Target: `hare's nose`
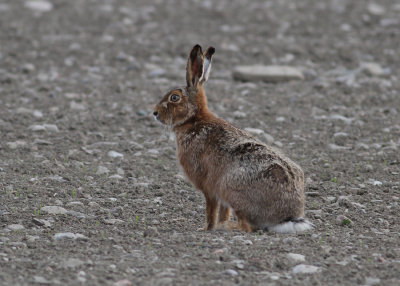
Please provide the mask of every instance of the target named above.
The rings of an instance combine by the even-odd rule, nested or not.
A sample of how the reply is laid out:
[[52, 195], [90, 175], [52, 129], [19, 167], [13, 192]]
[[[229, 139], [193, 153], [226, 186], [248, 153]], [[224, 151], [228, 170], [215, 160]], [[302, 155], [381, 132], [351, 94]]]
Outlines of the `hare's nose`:
[[154, 116], [157, 116], [158, 114], [157, 110], [156, 112], [155, 110], [153, 113]]

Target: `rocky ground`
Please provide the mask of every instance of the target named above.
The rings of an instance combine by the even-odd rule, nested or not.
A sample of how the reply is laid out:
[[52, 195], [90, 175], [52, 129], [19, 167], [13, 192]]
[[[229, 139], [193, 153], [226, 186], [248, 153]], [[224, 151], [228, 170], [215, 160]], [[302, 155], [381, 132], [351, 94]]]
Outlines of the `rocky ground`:
[[[394, 0], [366, 1], [325, 0], [271, 1], [179, 1], [175, 0], [29, 1], [0, 0], [0, 285], [292, 285], [400, 285], [399, 207], [400, 199], [400, 100], [399, 89], [400, 3]], [[196, 230], [203, 225], [205, 204], [201, 193], [187, 183], [176, 163], [173, 137], [151, 117], [152, 109], [167, 89], [185, 82], [185, 65], [188, 52], [195, 43], [216, 47], [212, 74], [206, 87], [211, 111], [239, 126], [248, 130], [283, 151], [303, 167], [306, 175], [306, 215], [316, 226], [315, 230], [304, 234], [286, 235], [272, 233], [202, 232]], [[298, 76], [289, 82], [283, 78], [272, 84], [266, 74], [263, 81], [242, 82], [240, 75], [233, 75], [234, 67], [255, 64], [293, 67]]]

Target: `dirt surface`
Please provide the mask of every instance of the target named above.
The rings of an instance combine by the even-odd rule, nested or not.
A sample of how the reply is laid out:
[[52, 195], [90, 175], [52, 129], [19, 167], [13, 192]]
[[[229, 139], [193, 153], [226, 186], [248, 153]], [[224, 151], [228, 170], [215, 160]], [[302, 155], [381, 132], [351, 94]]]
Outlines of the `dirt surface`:
[[[400, 201], [400, 102], [399, 87], [400, 6], [398, 1], [251, 1], [132, 1], [124, 0], [82, 1], [52, 1], [53, 5], [26, 5], [27, 1], [0, 1], [0, 285], [11, 285], [243, 285], [400, 285], [399, 205]], [[304, 168], [307, 180], [306, 216], [316, 225], [315, 230], [304, 234], [288, 235], [271, 233], [205, 232], [197, 231], [203, 225], [205, 204], [202, 194], [186, 182], [176, 162], [174, 138], [151, 117], [152, 109], [167, 89], [184, 83], [186, 56], [195, 43], [216, 47], [213, 69], [206, 89], [211, 110], [239, 127], [261, 128], [260, 138], [271, 142]], [[259, 82], [245, 83], [233, 80], [232, 71], [236, 65], [261, 64], [290, 65], [301, 69], [306, 76], [304, 80], [271, 84]]]

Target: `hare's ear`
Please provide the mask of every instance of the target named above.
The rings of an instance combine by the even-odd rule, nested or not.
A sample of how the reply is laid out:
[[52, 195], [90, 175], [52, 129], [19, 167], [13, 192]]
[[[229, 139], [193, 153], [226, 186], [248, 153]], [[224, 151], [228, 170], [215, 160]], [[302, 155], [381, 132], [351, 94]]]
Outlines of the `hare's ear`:
[[201, 47], [200, 45], [195, 45], [192, 49], [189, 56], [186, 69], [187, 73], [186, 74], [187, 86], [189, 87], [193, 87], [197, 88], [199, 81], [203, 74], [203, 62], [204, 58]]
[[202, 84], [207, 81], [208, 78], [210, 73], [212, 61], [212, 57], [215, 52], [215, 48], [213, 47], [208, 47], [204, 55], [204, 63], [203, 61], [204, 69], [203, 67], [204, 71], [202, 76], [200, 79], [200, 84]]

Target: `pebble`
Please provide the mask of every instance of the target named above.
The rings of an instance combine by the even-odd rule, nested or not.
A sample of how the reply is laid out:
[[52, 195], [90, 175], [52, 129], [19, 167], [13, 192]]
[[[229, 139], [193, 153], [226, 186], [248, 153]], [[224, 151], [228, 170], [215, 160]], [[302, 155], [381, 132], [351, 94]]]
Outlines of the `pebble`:
[[9, 148], [11, 149], [15, 149], [23, 147], [27, 145], [28, 144], [24, 141], [22, 140], [18, 140], [14, 142], [8, 142], [6, 143]]
[[367, 7], [368, 12], [372, 15], [377, 16], [381, 16], [385, 14], [386, 13], [386, 9], [382, 6], [376, 3], [369, 3]]
[[234, 79], [238, 80], [247, 81], [257, 81], [276, 82], [282, 82], [292, 80], [303, 80], [304, 78], [302, 71], [294, 67], [286, 66], [269, 66], [255, 65], [253, 66], [238, 66], [234, 68], [233, 75]]
[[306, 274], [310, 274], [318, 272], [320, 272], [322, 268], [311, 265], [299, 264], [300, 265], [296, 265], [292, 270], [292, 273], [296, 274], [301, 273]]
[[86, 109], [86, 106], [84, 104], [75, 102], [76, 101], [71, 101], [70, 105], [70, 109], [80, 111], [82, 111]]
[[334, 121], [341, 121], [348, 125], [349, 125], [353, 122], [354, 118], [348, 118], [344, 116], [338, 114], [334, 114], [329, 117], [329, 118]]
[[113, 225], [117, 224], [121, 224], [125, 222], [124, 221], [120, 219], [105, 219], [104, 222], [106, 224]]
[[28, 127], [28, 130], [35, 132], [39, 132], [46, 131], [46, 128], [42, 125], [32, 125]]
[[33, 142], [33, 144], [38, 145], [42, 145], [44, 146], [49, 145], [53, 145], [53, 143], [47, 140], [43, 140], [43, 139], [36, 138]]
[[52, 10], [53, 8], [53, 4], [47, 1], [41, 0], [35, 0], [33, 1], [29, 1], [25, 2], [25, 7], [32, 10], [32, 11], [39, 12], [48, 12]]
[[353, 223], [349, 218], [343, 215], [338, 215], [336, 218], [337, 225], [338, 224], [344, 226], [351, 226]]
[[51, 282], [45, 278], [41, 276], [34, 276], [33, 279], [34, 277], [34, 282], [40, 284], [51, 284]]
[[379, 64], [370, 62], [368, 63], [362, 63], [360, 67], [361, 71], [362, 71], [368, 75], [373, 76], [381, 76], [385, 75], [385, 71]]
[[112, 150], [108, 152], [107, 155], [112, 158], [123, 158], [124, 155], [121, 153], [120, 153]]
[[335, 151], [341, 151], [348, 150], [351, 148], [349, 147], [341, 146], [334, 144], [331, 143], [327, 145], [328, 149]]
[[155, 237], [159, 235], [159, 233], [157, 227], [153, 226], [150, 226], [144, 231], [143, 236], [146, 237]]
[[232, 269], [228, 269], [225, 271], [225, 275], [226, 274], [233, 276], [237, 276], [238, 274], [238, 272]]
[[56, 240], [71, 239], [76, 240], [87, 240], [87, 237], [81, 234], [77, 233], [75, 234], [70, 232], [66, 232], [64, 233], [56, 233], [53, 237], [54, 240]]
[[25, 227], [23, 225], [19, 224], [13, 224], [9, 225], [6, 227], [12, 231], [19, 231], [25, 229]]
[[29, 73], [35, 71], [36, 69], [34, 65], [30, 63], [27, 63], [23, 65], [21, 69], [23, 73]]
[[66, 214], [79, 218], [77, 219], [82, 219], [86, 217], [86, 215], [80, 212], [75, 211], [71, 210], [70, 210], [66, 212], [68, 213]]
[[380, 285], [381, 280], [379, 279], [381, 278], [371, 277], [366, 277], [365, 280], [365, 285]]
[[247, 116], [247, 114], [241, 111], [234, 111], [233, 114], [234, 118], [238, 119], [242, 118], [246, 118]]
[[300, 254], [292, 253], [288, 253], [286, 256], [290, 261], [295, 263], [304, 262], [305, 260], [305, 256]]
[[371, 172], [375, 169], [374, 168], [371, 164], [367, 164], [363, 166], [364, 173], [365, 172]]
[[255, 135], [259, 135], [264, 134], [264, 131], [263, 130], [249, 127], [244, 128], [245, 131], [251, 134]]
[[118, 179], [123, 179], [123, 177], [122, 176], [118, 174], [116, 174], [109, 176], [109, 179], [115, 179], [120, 180]]
[[90, 202], [89, 201], [88, 206], [94, 209], [100, 208], [100, 205], [96, 202]]
[[59, 132], [59, 131], [58, 127], [54, 124], [43, 124], [43, 128], [44, 127], [46, 131], [51, 132]]
[[73, 201], [66, 204], [67, 207], [78, 207], [76, 206], [80, 207], [83, 207], [84, 205], [82, 202], [78, 201]]
[[273, 144], [274, 142], [274, 137], [267, 133], [264, 133], [263, 136], [268, 144]]
[[130, 281], [127, 279], [122, 279], [124, 280], [120, 280], [114, 283], [113, 286], [130, 286], [132, 285], [131, 281]]
[[79, 259], [75, 258], [69, 258], [67, 259], [62, 261], [61, 263], [61, 267], [66, 268], [75, 268], [84, 264], [85, 264], [85, 262]]
[[109, 169], [103, 166], [99, 166], [96, 172], [96, 175], [100, 175], [107, 174], [110, 172]]
[[32, 221], [34, 223], [39, 226], [50, 227], [51, 227], [51, 223], [48, 220], [42, 219], [33, 218]]
[[335, 132], [333, 136], [335, 144], [342, 146], [343, 146], [348, 138], [348, 134], [343, 132], [337, 132], [336, 134]]
[[54, 215], [61, 214], [67, 214], [68, 211], [64, 208], [59, 206], [45, 206], [40, 209], [40, 211], [41, 213]]

